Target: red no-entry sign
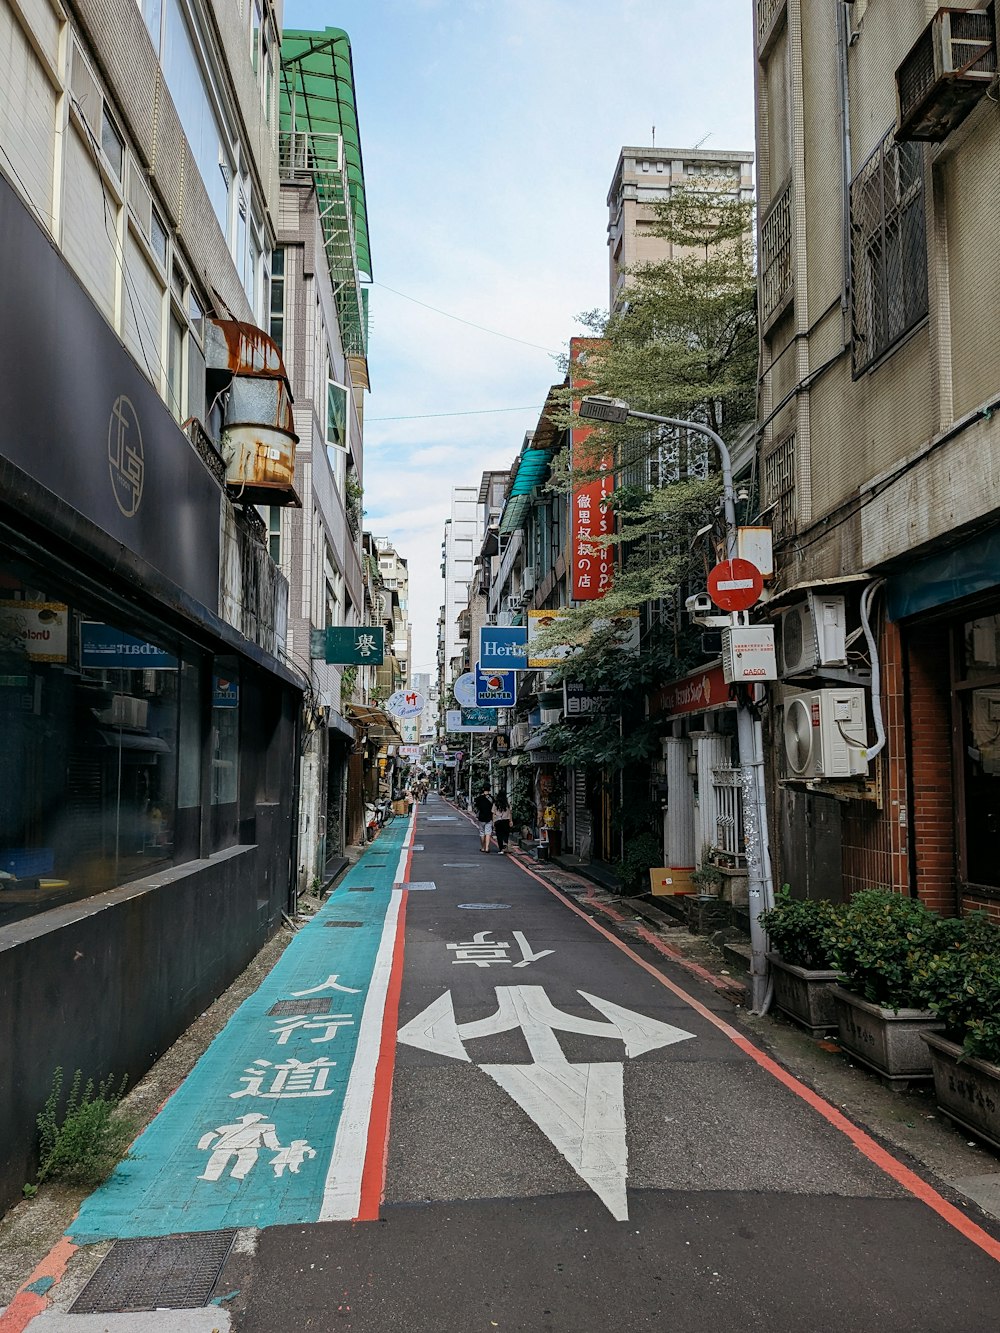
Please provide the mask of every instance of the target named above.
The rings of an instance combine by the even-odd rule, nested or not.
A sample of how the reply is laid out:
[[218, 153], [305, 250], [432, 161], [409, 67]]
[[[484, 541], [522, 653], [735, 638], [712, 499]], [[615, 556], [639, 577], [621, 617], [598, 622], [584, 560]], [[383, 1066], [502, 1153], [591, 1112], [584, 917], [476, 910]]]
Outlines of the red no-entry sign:
[[726, 611], [745, 611], [756, 603], [762, 591], [763, 583], [761, 573], [750, 561], [739, 558], [719, 562], [710, 572], [708, 578], [708, 591], [715, 605]]

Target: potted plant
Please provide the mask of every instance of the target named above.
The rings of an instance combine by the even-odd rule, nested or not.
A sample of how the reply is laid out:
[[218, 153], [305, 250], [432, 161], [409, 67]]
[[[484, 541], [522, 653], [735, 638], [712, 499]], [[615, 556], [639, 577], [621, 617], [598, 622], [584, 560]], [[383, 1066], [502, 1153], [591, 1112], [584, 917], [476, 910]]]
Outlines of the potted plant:
[[1000, 930], [981, 915], [942, 922], [938, 951], [929, 959], [918, 983], [923, 1002], [944, 1024], [944, 1033], [927, 1033], [922, 1037], [930, 1052], [937, 1105], [951, 1119], [1000, 1150]]
[[794, 899], [786, 883], [773, 908], [760, 917], [773, 948], [767, 955], [772, 971], [773, 997], [776, 1007], [815, 1036], [837, 1029], [837, 1018], [832, 991], [839, 974], [833, 969], [829, 955], [828, 933], [837, 923], [844, 909], [828, 900]]
[[918, 900], [881, 890], [867, 890], [854, 895], [843, 914], [826, 933], [830, 959], [846, 984], [833, 986], [840, 1044], [861, 1063], [879, 1073], [890, 1086], [904, 1091], [911, 1080], [932, 1078], [928, 1049], [921, 1039], [921, 1032], [943, 1030], [944, 1024], [924, 1007], [918, 979], [934, 952], [940, 919]]

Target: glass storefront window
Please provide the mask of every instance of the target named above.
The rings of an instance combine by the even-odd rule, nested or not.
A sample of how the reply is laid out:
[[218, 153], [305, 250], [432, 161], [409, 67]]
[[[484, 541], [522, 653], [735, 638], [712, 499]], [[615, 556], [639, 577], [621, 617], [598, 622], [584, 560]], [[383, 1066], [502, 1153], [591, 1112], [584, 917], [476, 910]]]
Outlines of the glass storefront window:
[[197, 797], [200, 769], [198, 665], [167, 630], [126, 618], [76, 594], [28, 562], [0, 555], [0, 759], [5, 780], [0, 786], [0, 924], [140, 878], [186, 854], [198, 838], [198, 809], [186, 823], [184, 852], [178, 851], [178, 797]]
[[213, 674], [212, 720], [212, 805], [234, 805], [238, 798], [240, 685], [239, 666], [235, 658], [216, 657]]

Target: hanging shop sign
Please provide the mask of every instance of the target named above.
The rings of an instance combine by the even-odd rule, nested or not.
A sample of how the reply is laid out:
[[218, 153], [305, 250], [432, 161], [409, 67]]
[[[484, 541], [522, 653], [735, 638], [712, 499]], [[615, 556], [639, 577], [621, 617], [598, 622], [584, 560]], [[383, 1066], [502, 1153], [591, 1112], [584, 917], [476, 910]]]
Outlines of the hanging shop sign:
[[566, 720], [583, 719], [614, 712], [612, 690], [588, 686], [580, 682], [563, 681], [563, 709]]
[[398, 690], [389, 696], [384, 706], [386, 712], [396, 717], [403, 718], [415, 717], [422, 713], [425, 702], [423, 695], [416, 691]]
[[[571, 545], [572, 597], [576, 600], [593, 600], [604, 596], [612, 587], [614, 558], [612, 549], [600, 540], [614, 534], [614, 516], [608, 505], [614, 486], [611, 453], [606, 450], [599, 450], [591, 439], [593, 427], [576, 426], [571, 432], [571, 454], [574, 468], [600, 472], [597, 479], [574, 488], [572, 495], [571, 524]], [[570, 342], [570, 381], [574, 390], [585, 390], [591, 382], [580, 376], [579, 369], [589, 350], [601, 345], [599, 340], [572, 338]]]
[[17, 646], [15, 650], [31, 661], [61, 663], [67, 662], [69, 608], [63, 603], [8, 600], [0, 601], [0, 628], [5, 639], [13, 640]]
[[717, 664], [666, 684], [651, 692], [648, 699], [648, 715], [668, 717], [700, 712], [721, 707], [736, 707], [730, 700], [729, 685], [725, 678], [722, 666]]
[[101, 669], [131, 669], [154, 670], [177, 669], [177, 658], [154, 644], [142, 640], [105, 623], [85, 621], [80, 625], [80, 664], [82, 668]]
[[[457, 709], [446, 711], [446, 730], [450, 733], [481, 733], [490, 732], [495, 729], [495, 714], [488, 710], [466, 709]], [[483, 717], [488, 718], [486, 722], [481, 721]]]
[[557, 666], [581, 652], [594, 634], [601, 635], [610, 631], [612, 638], [610, 647], [634, 654], [640, 651], [640, 618], [637, 610], [624, 611], [613, 617], [595, 619], [590, 626], [576, 633], [574, 643], [550, 643], [543, 647], [534, 646], [541, 637], [557, 627], [563, 618], [558, 612], [550, 610], [529, 610], [528, 615], [528, 655], [527, 664], [529, 668], [549, 668]]
[[362, 665], [377, 666], [383, 664], [385, 647], [385, 627], [367, 626], [352, 627], [334, 627], [326, 629], [323, 655], [327, 664], [344, 665]]
[[478, 664], [483, 671], [510, 670], [522, 670], [526, 668], [528, 631], [526, 626], [488, 626], [480, 628], [480, 650]]
[[496, 709], [513, 707], [516, 699], [515, 671], [484, 672], [478, 665], [475, 671], [475, 705], [480, 708]]
[[474, 707], [476, 703], [476, 682], [474, 672], [470, 671], [462, 674], [456, 680], [453, 687], [455, 698], [460, 707]]

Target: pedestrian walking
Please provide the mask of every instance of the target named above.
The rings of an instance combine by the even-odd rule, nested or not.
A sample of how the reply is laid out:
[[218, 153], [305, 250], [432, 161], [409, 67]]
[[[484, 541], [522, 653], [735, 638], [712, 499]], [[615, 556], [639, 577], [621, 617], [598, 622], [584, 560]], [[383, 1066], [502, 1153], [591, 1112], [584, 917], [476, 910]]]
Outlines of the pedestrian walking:
[[480, 851], [488, 854], [491, 835], [493, 831], [492, 820], [493, 800], [488, 784], [475, 799], [475, 810], [477, 822], [479, 826], [481, 842]]
[[511, 830], [512, 814], [509, 800], [504, 793], [499, 793], [494, 799], [492, 809], [492, 822], [500, 856], [505, 854]]

